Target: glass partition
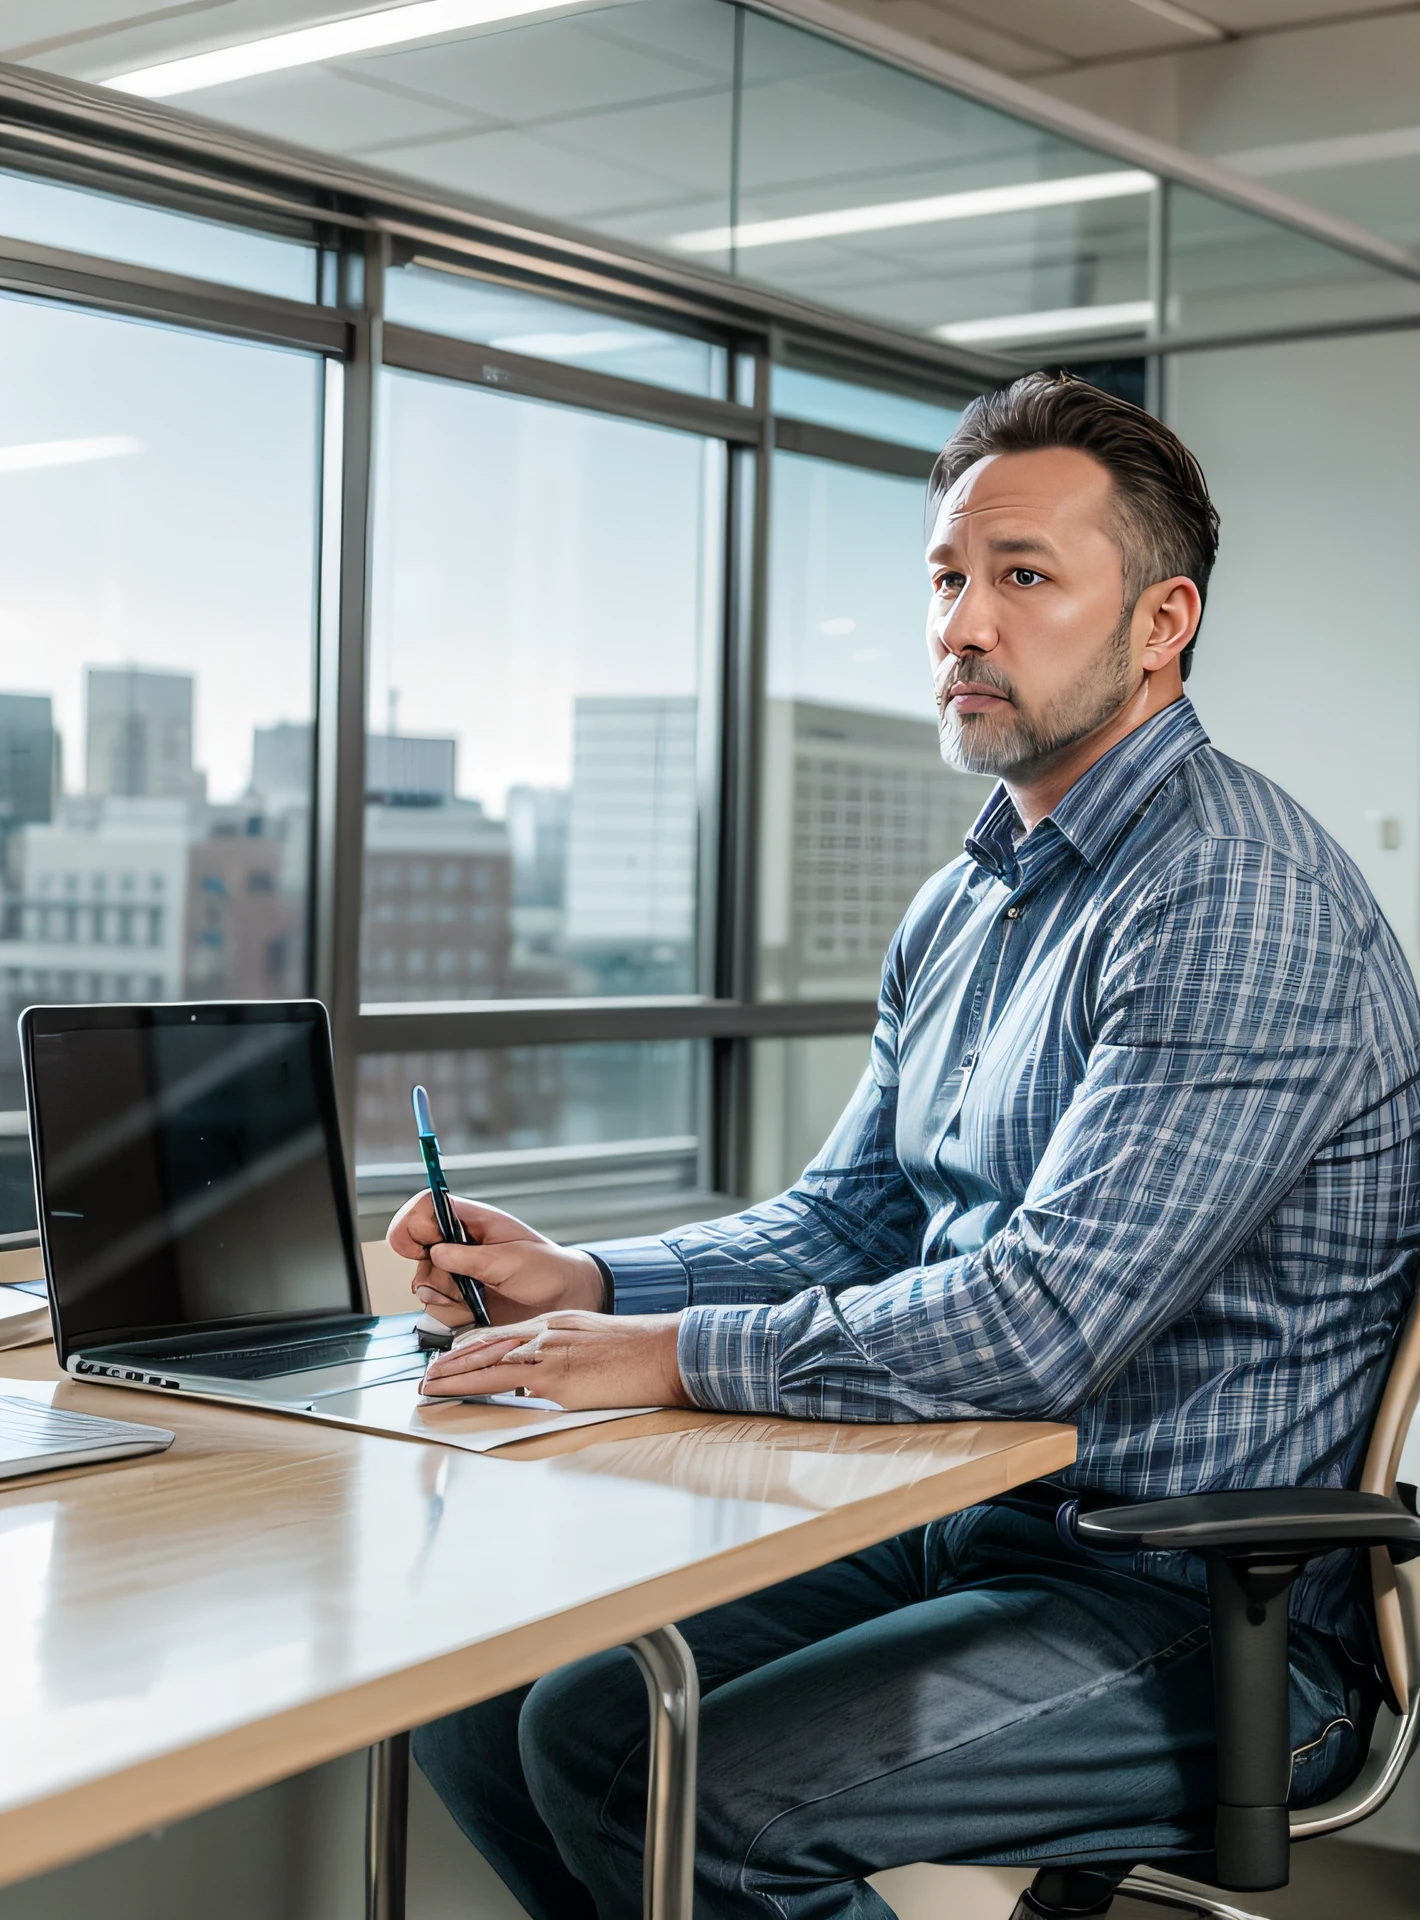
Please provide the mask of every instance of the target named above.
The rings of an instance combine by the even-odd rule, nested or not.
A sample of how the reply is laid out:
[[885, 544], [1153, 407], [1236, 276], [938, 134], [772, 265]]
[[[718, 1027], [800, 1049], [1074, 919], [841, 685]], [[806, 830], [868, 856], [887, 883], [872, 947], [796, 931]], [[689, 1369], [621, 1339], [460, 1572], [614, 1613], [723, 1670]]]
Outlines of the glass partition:
[[1241, 332], [1270, 325], [1333, 321], [1420, 311], [1420, 284], [1276, 223], [1182, 187], [1170, 190], [1168, 220], [1169, 252], [1166, 332]]
[[864, 313], [893, 326], [946, 339], [985, 338], [969, 330], [999, 324], [1029, 335], [1052, 331], [1040, 315], [1140, 302], [1147, 296], [1148, 213], [1153, 177], [803, 29], [747, 11], [744, 18], [744, 79], [735, 211], [722, 229], [688, 229], [673, 236], [672, 246], [707, 262], [820, 303]]
[[735, 10], [714, 0], [638, 0], [638, 5], [591, 5], [529, 22], [498, 20], [455, 33], [169, 96], [179, 106], [285, 141], [298, 129], [303, 142], [450, 191], [654, 245], [683, 227], [725, 222], [729, 215]]
[[697, 992], [703, 729], [714, 720], [703, 704], [703, 659], [718, 637], [723, 448], [688, 434], [399, 373], [383, 379], [367, 754], [363, 998], [372, 1002]]
[[[1160, 184], [1149, 162], [1132, 163], [808, 28], [717, 0], [638, 0], [637, 6], [588, 4], [552, 17], [497, 22], [223, 84], [174, 83], [163, 97], [260, 134], [290, 135], [440, 190], [570, 224], [898, 330], [984, 351], [1028, 354], [1052, 343], [1140, 340], [1160, 323], [1196, 329], [1415, 310], [1415, 281], [1277, 221], [1184, 188], [1176, 191], [1168, 314], [1157, 316], [1150, 253]], [[446, 314], [439, 326], [462, 335], [466, 324]], [[194, 15], [193, 50], [204, 34]]]

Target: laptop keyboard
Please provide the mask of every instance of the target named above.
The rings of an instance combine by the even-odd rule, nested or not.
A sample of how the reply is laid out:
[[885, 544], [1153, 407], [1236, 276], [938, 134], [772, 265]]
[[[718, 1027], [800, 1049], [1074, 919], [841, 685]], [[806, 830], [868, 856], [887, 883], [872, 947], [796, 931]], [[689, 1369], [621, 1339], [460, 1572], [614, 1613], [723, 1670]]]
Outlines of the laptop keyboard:
[[57, 1410], [18, 1396], [4, 1395], [0, 1397], [0, 1456], [11, 1459], [105, 1447], [132, 1442], [161, 1430], [86, 1414]]
[[283, 1347], [243, 1348], [185, 1354], [180, 1350], [143, 1354], [146, 1363], [203, 1377], [258, 1380], [309, 1369], [359, 1361], [372, 1357], [370, 1338], [345, 1336], [320, 1342], [298, 1343]]
[[417, 1354], [417, 1344], [412, 1334], [404, 1329], [398, 1334], [347, 1333], [322, 1340], [301, 1341], [279, 1346], [237, 1346], [227, 1349], [188, 1351], [178, 1348], [158, 1351], [145, 1347], [139, 1356], [146, 1367], [154, 1366], [201, 1377], [249, 1380], [260, 1380], [318, 1368]]

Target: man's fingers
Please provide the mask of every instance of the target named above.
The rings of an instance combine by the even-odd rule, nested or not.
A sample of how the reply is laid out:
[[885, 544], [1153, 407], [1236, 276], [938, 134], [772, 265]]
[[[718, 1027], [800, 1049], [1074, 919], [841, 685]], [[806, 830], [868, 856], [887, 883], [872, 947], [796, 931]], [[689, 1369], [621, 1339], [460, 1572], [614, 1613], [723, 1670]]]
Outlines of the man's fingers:
[[494, 1271], [504, 1263], [487, 1248], [479, 1245], [462, 1245], [446, 1242], [439, 1242], [429, 1248], [427, 1256], [434, 1268], [446, 1274], [461, 1274], [497, 1285]]
[[451, 1196], [454, 1211], [478, 1241], [488, 1244], [511, 1240], [526, 1240], [532, 1242], [545, 1242], [545, 1237], [522, 1221], [500, 1209], [458, 1196]]
[[426, 1257], [419, 1264], [411, 1281], [411, 1291], [421, 1295], [432, 1294], [452, 1300], [461, 1300], [462, 1296], [453, 1275], [439, 1269]]
[[436, 1377], [445, 1374], [477, 1371], [504, 1359], [510, 1351], [524, 1345], [535, 1336], [535, 1330], [523, 1325], [491, 1334], [479, 1328], [477, 1340], [470, 1342], [466, 1335], [446, 1353], [438, 1356], [429, 1364]]
[[414, 1196], [399, 1209], [387, 1231], [387, 1242], [393, 1251], [405, 1259], [419, 1260], [424, 1256], [428, 1246], [440, 1238], [431, 1198], [426, 1190]]
[[425, 1397], [444, 1397], [479, 1396], [512, 1393], [521, 1388], [541, 1398], [554, 1399], [561, 1403], [561, 1388], [551, 1388], [544, 1378], [545, 1369], [531, 1367], [525, 1362], [497, 1363], [472, 1373], [441, 1376], [426, 1374], [420, 1390]]

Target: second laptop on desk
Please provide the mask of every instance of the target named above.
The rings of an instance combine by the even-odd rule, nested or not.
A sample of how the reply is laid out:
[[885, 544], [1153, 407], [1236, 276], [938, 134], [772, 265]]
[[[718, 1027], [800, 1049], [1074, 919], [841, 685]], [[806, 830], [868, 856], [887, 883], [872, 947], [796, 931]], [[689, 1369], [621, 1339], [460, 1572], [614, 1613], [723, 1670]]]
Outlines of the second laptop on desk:
[[40, 1223], [59, 1363], [72, 1375], [123, 1385], [267, 1404], [312, 1406], [326, 1396], [423, 1374], [412, 1314], [383, 1318], [370, 1314], [339, 1135], [327, 1018], [318, 1001], [149, 1006], [33, 1007], [20, 1020]]

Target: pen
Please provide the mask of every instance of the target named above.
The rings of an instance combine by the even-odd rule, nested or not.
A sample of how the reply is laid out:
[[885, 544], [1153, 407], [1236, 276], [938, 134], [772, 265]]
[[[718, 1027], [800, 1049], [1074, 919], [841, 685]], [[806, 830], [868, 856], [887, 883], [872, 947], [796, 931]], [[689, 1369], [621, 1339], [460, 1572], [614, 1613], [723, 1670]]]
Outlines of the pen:
[[[452, 1206], [440, 1156], [439, 1143], [433, 1125], [427, 1092], [423, 1085], [416, 1085], [412, 1092], [413, 1110], [426, 1177], [441, 1238], [447, 1243], [462, 1245], [470, 1244], [468, 1233]], [[461, 1274], [453, 1274], [454, 1279], [476, 1325], [487, 1327], [492, 1322], [476, 1280]]]

